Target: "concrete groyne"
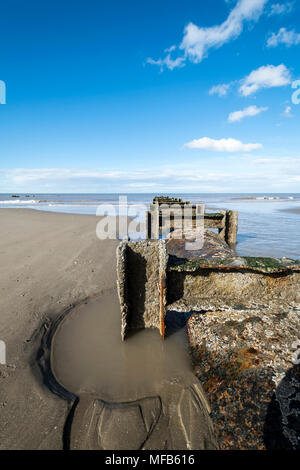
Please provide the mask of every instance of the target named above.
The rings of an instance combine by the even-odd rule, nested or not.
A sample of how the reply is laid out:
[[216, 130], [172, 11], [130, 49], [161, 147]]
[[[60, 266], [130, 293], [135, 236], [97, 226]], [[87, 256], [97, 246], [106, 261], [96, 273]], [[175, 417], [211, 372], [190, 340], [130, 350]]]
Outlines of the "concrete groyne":
[[186, 230], [200, 227], [218, 230], [219, 237], [229, 245], [234, 247], [237, 241], [238, 221], [238, 212], [230, 210], [221, 210], [215, 213], [209, 212], [205, 212], [205, 205], [202, 203], [192, 204], [188, 201], [184, 201], [180, 198], [171, 198], [162, 196], [154, 198], [149, 210], [145, 214], [146, 239], [159, 239], [161, 236], [166, 235], [174, 230]]
[[139, 242], [123, 241], [118, 249], [118, 275], [119, 293], [122, 310], [122, 336], [124, 340], [129, 330], [150, 327], [158, 328], [162, 336], [170, 334], [173, 322], [181, 317], [181, 326], [185, 324], [195, 373], [202, 383], [212, 407], [212, 417], [221, 449], [300, 449], [300, 436], [298, 425], [300, 418], [300, 261], [283, 258], [241, 257], [220, 236], [205, 229], [203, 247], [194, 253], [185, 249], [185, 236], [179, 239], [171, 235], [165, 240], [147, 240]]

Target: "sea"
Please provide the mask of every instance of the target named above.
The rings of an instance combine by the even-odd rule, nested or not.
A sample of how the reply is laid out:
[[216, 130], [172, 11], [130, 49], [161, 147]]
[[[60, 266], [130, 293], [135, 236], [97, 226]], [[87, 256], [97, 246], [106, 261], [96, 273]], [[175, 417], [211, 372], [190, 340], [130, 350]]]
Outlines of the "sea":
[[[223, 209], [237, 210], [239, 214], [238, 240], [236, 249], [238, 254], [246, 256], [281, 257], [300, 259], [300, 193], [274, 193], [254, 194], [250, 193], [186, 194], [162, 194], [172, 197], [180, 197], [192, 203], [204, 203], [207, 212]], [[30, 194], [11, 193], [9, 194], [0, 194], [0, 208], [21, 208], [62, 213], [104, 215], [124, 214], [125, 207], [128, 215], [142, 221], [144, 214], [152, 201], [153, 197], [160, 194], [149, 193], [121, 194]]]

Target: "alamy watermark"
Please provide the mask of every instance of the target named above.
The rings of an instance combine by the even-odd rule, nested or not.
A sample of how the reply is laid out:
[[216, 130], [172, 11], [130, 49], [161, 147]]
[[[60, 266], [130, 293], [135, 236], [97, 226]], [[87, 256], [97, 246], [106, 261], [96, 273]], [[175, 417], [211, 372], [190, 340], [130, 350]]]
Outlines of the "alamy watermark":
[[292, 83], [292, 88], [297, 90], [292, 94], [292, 99], [291, 99], [293, 104], [298, 105], [300, 102], [300, 80], [297, 80]]
[[96, 215], [102, 217], [98, 223], [96, 229], [96, 235], [101, 240], [112, 239], [124, 239], [129, 238], [133, 240], [158, 239], [164, 237], [170, 237], [174, 239], [185, 239], [185, 249], [188, 251], [200, 250], [203, 246], [204, 242], [204, 204], [198, 204], [194, 205], [190, 204], [170, 204], [152, 205], [150, 212], [148, 206], [143, 204], [128, 204], [127, 196], [119, 196], [118, 204], [102, 204], [97, 207]]
[[6, 85], [4, 81], [2, 80], [0, 80], [0, 104], [6, 104]]

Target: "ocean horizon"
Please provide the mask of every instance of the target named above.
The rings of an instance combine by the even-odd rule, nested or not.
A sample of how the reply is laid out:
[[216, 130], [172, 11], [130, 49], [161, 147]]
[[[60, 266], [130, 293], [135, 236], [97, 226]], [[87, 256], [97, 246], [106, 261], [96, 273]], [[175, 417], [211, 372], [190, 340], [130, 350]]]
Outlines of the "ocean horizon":
[[[180, 197], [193, 203], [204, 203], [207, 210], [226, 209], [239, 211], [239, 223], [238, 238], [236, 250], [238, 254], [246, 256], [286, 257], [300, 260], [300, 241], [298, 233], [300, 226], [300, 202], [300, 193], [174, 193], [166, 193], [166, 195]], [[145, 206], [148, 207], [156, 193], [1, 193], [0, 198], [0, 208], [24, 208], [49, 212], [96, 215], [98, 209], [98, 213], [107, 206], [106, 214], [112, 209], [114, 213], [118, 213], [119, 196], [127, 196], [129, 215], [142, 221]]]

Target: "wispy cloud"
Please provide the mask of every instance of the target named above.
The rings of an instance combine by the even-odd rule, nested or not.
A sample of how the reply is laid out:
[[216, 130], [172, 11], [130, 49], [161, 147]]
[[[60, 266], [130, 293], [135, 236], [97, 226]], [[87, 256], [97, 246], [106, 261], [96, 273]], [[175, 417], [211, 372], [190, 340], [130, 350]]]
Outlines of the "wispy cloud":
[[257, 115], [263, 112], [268, 110], [268, 107], [267, 107], [248, 106], [250, 107], [245, 108], [242, 110], [235, 111], [230, 113], [228, 117], [228, 121], [232, 123], [233, 122], [238, 122], [245, 118], [246, 117], [252, 117]]
[[169, 70], [173, 70], [175, 68], [182, 67], [184, 66], [185, 58], [183, 57], [177, 57], [176, 59], [172, 59], [170, 54], [166, 54], [168, 55], [163, 59], [159, 59], [155, 60], [151, 58], [148, 58], [146, 62], [147, 62], [148, 64], [160, 66], [159, 67], [162, 72], [166, 66]]
[[281, 44], [283, 44], [288, 47], [290, 47], [294, 45], [298, 45], [300, 42], [300, 33], [298, 33], [294, 30], [287, 30], [286, 28], [282, 27], [278, 32], [277, 34], [273, 32], [267, 41], [267, 47], [276, 47]]
[[264, 88], [269, 88], [289, 85], [292, 80], [290, 70], [283, 64], [277, 66], [271, 65], [262, 66], [258, 69], [254, 70], [247, 76], [242, 79], [223, 84], [215, 85], [209, 90], [209, 94], [212, 95], [216, 94], [222, 97], [226, 96], [230, 88], [239, 83], [239, 91], [241, 95], [248, 96]]
[[175, 49], [176, 51], [177, 46], [175, 45], [174, 45], [170, 46], [171, 47], [165, 49], [164, 52], [166, 53], [170, 53], [174, 51]]
[[242, 33], [245, 20], [248, 21], [258, 20], [262, 13], [265, 5], [268, 0], [239, 0], [225, 21], [221, 25], [205, 28], [198, 27], [193, 23], [189, 23], [186, 27], [184, 33], [184, 37], [180, 46], [191, 61], [196, 63], [200, 62], [208, 55], [208, 51], [212, 48], [219, 48], [229, 41], [237, 38]]
[[269, 12], [269, 16], [280, 15], [287, 14], [291, 13], [294, 7], [294, 1], [286, 1], [283, 3], [276, 3], [271, 5]]
[[230, 88], [234, 82], [231, 82], [227, 84], [221, 84], [213, 86], [209, 91], [210, 96], [211, 95], [215, 95], [215, 94], [221, 97], [227, 95]]
[[14, 169], [0, 170], [0, 171], [5, 177], [10, 179], [14, 183], [18, 184], [29, 183], [39, 181], [63, 180], [70, 179], [74, 180], [79, 179], [81, 180], [86, 179], [113, 179], [122, 177], [125, 172], [111, 171], [106, 172], [94, 170], [75, 169], [65, 168], [42, 168], [32, 169], [16, 168]]
[[197, 149], [213, 151], [220, 152], [247, 152], [258, 149], [262, 148], [262, 144], [258, 143], [249, 143], [245, 144], [238, 140], [231, 138], [216, 140], [206, 137], [204, 137], [199, 139], [195, 139], [192, 141], [185, 144], [184, 147], [187, 147], [191, 149]]
[[242, 80], [242, 84], [239, 89], [240, 93], [244, 96], [248, 96], [264, 88], [268, 88], [279, 87], [287, 85], [291, 83], [291, 76], [290, 72], [284, 64], [276, 66], [272, 65], [263, 66], [253, 71], [246, 77]]
[[294, 168], [298, 170], [300, 170], [300, 159], [298, 158], [283, 157], [281, 158], [259, 158], [252, 160], [252, 163], [256, 164], [271, 165], [278, 166], [283, 167], [281, 166], [289, 167], [292, 165], [296, 166]]
[[[223, 168], [217, 166], [213, 161], [210, 168], [204, 167], [202, 162], [192, 161], [177, 165], [168, 165], [134, 171], [104, 171], [84, 169], [56, 168], [42, 169], [38, 168], [28, 169], [0, 169], [0, 184], [2, 191], [10, 192], [15, 191], [21, 192], [50, 193], [65, 192], [74, 193], [82, 192], [106, 193], [146, 192], [152, 191], [179, 192], [260, 192], [273, 191], [277, 187], [281, 187], [285, 192], [292, 191], [297, 192], [300, 179], [300, 158], [260, 158], [252, 159], [247, 157], [248, 164]], [[234, 158], [237, 164], [241, 157], [237, 155], [228, 158]]]
[[22, 192], [99, 192], [129, 192], [134, 191], [143, 192], [161, 190], [168, 191], [184, 191], [190, 189], [192, 184], [198, 185], [200, 182], [204, 189], [209, 191], [214, 189], [213, 184], [219, 185], [221, 181], [226, 181], [230, 175], [222, 171], [214, 172], [209, 170], [205, 171], [196, 164], [179, 168], [170, 166], [162, 166], [154, 169], [146, 168], [142, 170], [118, 172], [79, 169], [61, 168], [50, 168], [46, 169], [40, 168], [24, 169], [20, 168], [10, 169], [0, 169], [0, 184], [2, 189], [5, 187], [7, 192], [15, 191]]
[[[168, 55], [164, 58], [156, 59], [148, 58], [147, 63], [159, 66], [162, 71], [165, 67], [171, 70], [177, 67], [182, 67], [185, 63], [187, 59], [194, 63], [198, 63], [208, 56], [210, 49], [216, 49], [221, 47], [225, 44], [237, 38], [242, 33], [245, 22], [253, 21], [257, 21], [260, 17], [268, 0], [239, 0], [226, 19], [222, 24], [210, 27], [200, 27], [191, 22], [185, 27], [183, 38], [178, 48], [183, 52], [183, 56], [172, 59], [170, 55], [170, 48], [165, 51]], [[171, 50], [174, 51], [174, 45]]]

